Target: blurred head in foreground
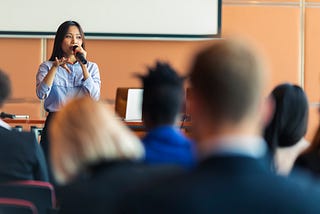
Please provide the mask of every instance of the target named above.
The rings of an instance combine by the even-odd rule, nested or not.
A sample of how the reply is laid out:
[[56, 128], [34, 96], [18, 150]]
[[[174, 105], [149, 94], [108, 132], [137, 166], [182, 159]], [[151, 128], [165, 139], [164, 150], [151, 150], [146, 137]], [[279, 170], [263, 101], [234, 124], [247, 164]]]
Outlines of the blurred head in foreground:
[[131, 133], [122, 123], [115, 118], [114, 114], [101, 103], [94, 101], [90, 97], [86, 96], [71, 101], [54, 116], [50, 129], [51, 143], [51, 161], [56, 179], [59, 183], [63, 184], [69, 182], [89, 166], [103, 161], [134, 160], [142, 158], [144, 154], [144, 149], [138, 138]]
[[184, 92], [183, 83], [184, 79], [178, 75], [176, 71], [168, 64], [159, 62], [157, 62], [155, 67], [150, 67], [148, 70], [148, 74], [138, 76], [141, 80], [143, 84], [143, 90], [144, 88], [143, 96], [142, 113], [144, 122], [148, 129], [156, 127], [162, 125], [173, 125], [176, 121], [178, 117], [182, 107], [184, 100]]
[[228, 40], [219, 41], [199, 52], [195, 59], [190, 75], [190, 79], [192, 88], [191, 103], [193, 130], [198, 142], [198, 146], [200, 150], [206, 150], [207, 143], [201, 143], [206, 142], [210, 139], [228, 135], [253, 135], [260, 136], [265, 122], [270, 113], [269, 105], [262, 96], [265, 84], [265, 76], [263, 68], [258, 55], [247, 43]]

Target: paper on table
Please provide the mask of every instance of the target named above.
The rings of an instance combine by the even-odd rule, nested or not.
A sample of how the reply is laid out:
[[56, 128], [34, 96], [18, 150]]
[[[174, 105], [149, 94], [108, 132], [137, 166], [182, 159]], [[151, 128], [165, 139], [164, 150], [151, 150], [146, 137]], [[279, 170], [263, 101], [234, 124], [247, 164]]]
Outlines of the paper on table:
[[142, 105], [143, 93], [143, 89], [129, 89], [128, 92], [127, 102], [126, 109], [126, 113], [125, 120], [128, 121], [141, 121], [142, 119]]

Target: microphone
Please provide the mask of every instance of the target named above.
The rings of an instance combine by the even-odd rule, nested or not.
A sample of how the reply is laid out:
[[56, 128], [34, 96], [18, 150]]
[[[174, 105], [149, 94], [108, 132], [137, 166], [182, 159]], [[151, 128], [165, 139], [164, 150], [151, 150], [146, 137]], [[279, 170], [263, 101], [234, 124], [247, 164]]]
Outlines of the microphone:
[[[77, 51], [76, 55], [75, 55], [78, 60], [81, 60], [79, 61], [83, 64], [87, 64], [87, 61], [82, 53], [78, 52]], [[73, 46], [73, 50], [74, 52], [77, 47], [78, 49], [78, 46], [76, 45]]]
[[6, 118], [15, 119], [16, 117], [16, 115], [10, 114], [3, 112], [0, 113], [0, 118], [4, 118], [2, 119]]

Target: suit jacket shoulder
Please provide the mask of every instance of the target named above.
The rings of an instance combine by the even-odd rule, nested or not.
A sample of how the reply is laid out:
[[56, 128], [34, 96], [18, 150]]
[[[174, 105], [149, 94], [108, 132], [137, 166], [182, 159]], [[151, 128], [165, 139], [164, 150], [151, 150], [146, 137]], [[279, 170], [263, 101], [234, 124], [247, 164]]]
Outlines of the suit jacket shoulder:
[[108, 212], [109, 213], [115, 213], [115, 209], [121, 197], [132, 191], [139, 189], [142, 186], [146, 186], [151, 183], [156, 182], [165, 178], [182, 172], [181, 167], [169, 166], [162, 166], [152, 167], [130, 162], [114, 162], [112, 163], [104, 163], [94, 167], [92, 174], [79, 178], [67, 185], [62, 187], [58, 190], [61, 206], [60, 213], [76, 213], [80, 214], [85, 213], [96, 213], [96, 214]]
[[119, 213], [293, 213], [315, 213], [320, 212], [320, 206], [318, 202], [320, 198], [319, 192], [315, 191], [316, 186], [309, 184], [303, 180], [289, 179], [272, 174], [267, 168], [267, 164], [263, 161], [242, 157], [215, 157], [202, 162], [197, 169], [192, 172], [175, 177], [166, 182], [156, 186], [138, 191], [136, 193], [124, 198]]
[[36, 139], [34, 134], [30, 132], [20, 132], [13, 130], [7, 130], [0, 127], [0, 182], [4, 182], [14, 180], [39, 180], [48, 181], [48, 174], [45, 159], [42, 150], [39, 145]]

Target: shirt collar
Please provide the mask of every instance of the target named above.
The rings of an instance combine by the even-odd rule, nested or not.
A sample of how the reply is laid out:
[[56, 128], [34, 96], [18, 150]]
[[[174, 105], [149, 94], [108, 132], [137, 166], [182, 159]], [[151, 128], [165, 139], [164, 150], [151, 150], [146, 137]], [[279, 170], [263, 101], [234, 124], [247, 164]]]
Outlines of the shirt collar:
[[215, 139], [211, 139], [204, 143], [212, 145], [211, 149], [210, 150], [205, 152], [204, 156], [215, 155], [245, 156], [255, 158], [260, 158], [264, 156], [266, 154], [267, 148], [265, 141], [259, 136], [237, 136], [233, 135], [235, 136], [225, 136], [221, 138]]
[[11, 126], [2, 120], [0, 118], [0, 127], [2, 127], [8, 130], [11, 130], [12, 129]]

